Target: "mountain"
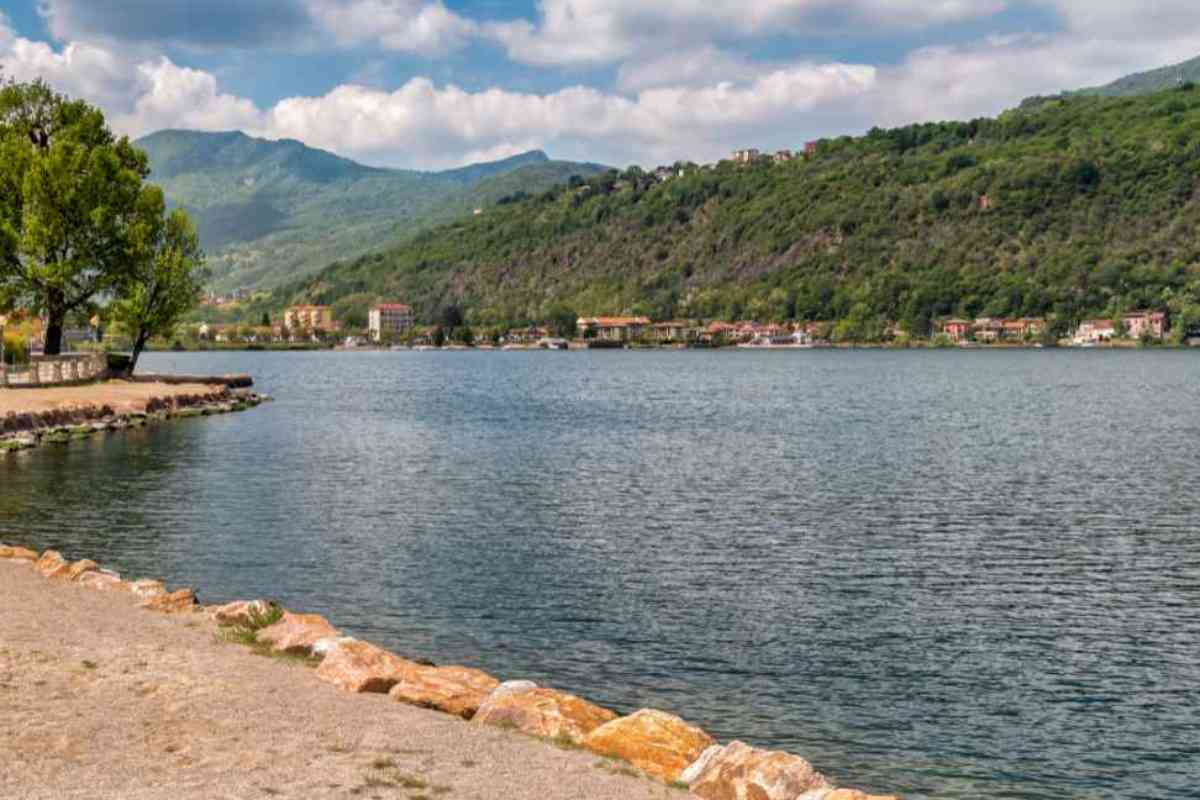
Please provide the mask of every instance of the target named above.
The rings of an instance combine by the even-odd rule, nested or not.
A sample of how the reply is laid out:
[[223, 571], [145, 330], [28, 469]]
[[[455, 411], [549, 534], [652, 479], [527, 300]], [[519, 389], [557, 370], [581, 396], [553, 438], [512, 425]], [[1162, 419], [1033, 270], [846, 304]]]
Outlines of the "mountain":
[[1083, 316], [1140, 307], [1171, 308], [1179, 316], [1200, 308], [1200, 92], [1188, 87], [1128, 99], [1076, 95], [986, 119], [918, 125], [820, 142], [814, 155], [785, 163], [696, 167], [660, 183], [639, 171], [598, 177], [432, 229], [382, 253], [340, 263], [278, 291], [274, 302], [341, 302], [344, 308], [384, 298], [414, 303], [427, 320], [450, 302], [463, 306], [471, 323], [485, 325], [543, 319], [557, 306], [582, 314], [635, 312], [660, 317], [838, 320], [840, 338], [871, 338], [896, 320], [912, 333], [925, 334], [937, 316], [1055, 316], [1060, 325]]
[[498, 161], [439, 172], [424, 172], [369, 167], [293, 140], [268, 141], [237, 132], [218, 133], [166, 130], [141, 138], [136, 144], [148, 153], [152, 181], [162, 186], [171, 205], [185, 208], [195, 218], [213, 272], [213, 289], [266, 288], [307, 275], [337, 258], [352, 257], [400, 240], [420, 230], [464, 214], [514, 192], [538, 193], [575, 175], [592, 176], [605, 169], [599, 165], [552, 161], [543, 152], [534, 151]]
[[1023, 102], [1023, 108], [1057, 98], [1080, 95], [1090, 96], [1121, 97], [1135, 96], [1158, 92], [1178, 87], [1186, 82], [1200, 82], [1200, 56], [1181, 63], [1129, 75], [1102, 86], [1066, 91], [1059, 95], [1047, 97], [1042, 96], [1029, 98]]

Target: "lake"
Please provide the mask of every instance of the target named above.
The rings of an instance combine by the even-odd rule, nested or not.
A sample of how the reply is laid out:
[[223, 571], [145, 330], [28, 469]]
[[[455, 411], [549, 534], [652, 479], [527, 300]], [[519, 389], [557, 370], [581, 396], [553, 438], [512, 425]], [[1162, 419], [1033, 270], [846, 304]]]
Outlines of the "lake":
[[239, 415], [187, 420], [0, 459], [0, 537], [98, 559], [126, 573], [196, 587], [203, 603], [268, 595], [295, 609], [322, 613], [346, 631], [409, 655], [552, 684], [624, 712], [648, 705], [678, 713], [716, 735], [800, 753], [840, 783], [918, 798], [1195, 798], [1200, 779], [1200, 404], [1200, 353], [1173, 351], [816, 351], [801, 352], [486, 352], [150, 354], [147, 371], [250, 372], [278, 402]]

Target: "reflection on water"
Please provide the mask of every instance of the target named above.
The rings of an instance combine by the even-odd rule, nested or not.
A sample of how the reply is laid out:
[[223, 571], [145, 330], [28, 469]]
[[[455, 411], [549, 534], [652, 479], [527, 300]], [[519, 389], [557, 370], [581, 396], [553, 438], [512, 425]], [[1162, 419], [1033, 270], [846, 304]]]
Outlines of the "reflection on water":
[[914, 797], [1117, 798], [1190, 796], [1200, 779], [1200, 661], [1198, 504], [1191, 486], [1200, 464], [1195, 440], [1200, 361], [1193, 353], [1043, 352], [571, 353], [432, 353], [151, 355], [147, 369], [253, 373], [278, 402], [244, 414], [179, 422], [10, 457], [0, 463], [0, 535], [78, 555], [101, 555], [121, 570], [197, 587], [206, 602], [267, 594], [405, 653], [553, 683], [624, 711], [649, 705], [679, 712], [720, 736], [794, 750], [837, 778]]

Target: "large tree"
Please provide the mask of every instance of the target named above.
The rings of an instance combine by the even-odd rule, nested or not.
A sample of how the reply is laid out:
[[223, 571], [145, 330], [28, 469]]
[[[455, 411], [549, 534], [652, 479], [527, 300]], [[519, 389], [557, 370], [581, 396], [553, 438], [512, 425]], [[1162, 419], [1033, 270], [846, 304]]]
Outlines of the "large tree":
[[45, 352], [51, 356], [61, 352], [63, 327], [68, 313], [86, 309], [100, 299], [115, 294], [127, 281], [140, 251], [132, 237], [155, 206], [143, 196], [150, 188], [143, 183], [149, 173], [147, 156], [123, 138], [115, 138], [101, 112], [85, 102], [68, 100], [39, 80], [31, 83], [8, 82], [0, 87], [0, 302], [15, 302], [47, 315]]
[[132, 375], [148, 341], [155, 336], [170, 336], [181, 317], [197, 305], [202, 291], [204, 278], [203, 259], [196, 230], [186, 214], [178, 209], [166, 215], [162, 193], [154, 186], [143, 195], [142, 221], [133, 232], [132, 266], [120, 291], [120, 298], [112, 306], [113, 316], [132, 339], [133, 345], [128, 374]]

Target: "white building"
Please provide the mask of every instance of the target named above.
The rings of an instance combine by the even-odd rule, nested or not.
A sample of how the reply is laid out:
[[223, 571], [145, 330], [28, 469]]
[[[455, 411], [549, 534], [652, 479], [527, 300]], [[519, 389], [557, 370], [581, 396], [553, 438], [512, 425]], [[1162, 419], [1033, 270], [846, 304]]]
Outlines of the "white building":
[[369, 330], [371, 339], [376, 342], [381, 341], [385, 335], [389, 336], [400, 335], [409, 330], [414, 324], [413, 312], [410, 306], [403, 304], [381, 304], [369, 309]]

